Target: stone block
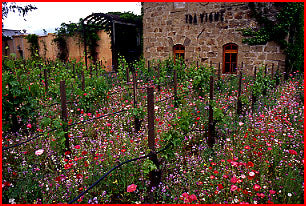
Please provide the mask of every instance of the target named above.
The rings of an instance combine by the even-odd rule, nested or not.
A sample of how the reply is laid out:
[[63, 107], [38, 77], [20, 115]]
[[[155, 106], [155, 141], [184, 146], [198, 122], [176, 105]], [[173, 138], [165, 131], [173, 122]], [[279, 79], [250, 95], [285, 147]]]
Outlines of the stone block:
[[267, 54], [267, 60], [281, 60], [285, 59], [285, 55], [280, 53], [270, 53], [272, 54]]
[[211, 38], [209, 38], [206, 43], [208, 44], [206, 45], [214, 45], [215, 44], [215, 40]]
[[263, 46], [261, 45], [257, 45], [255, 46], [250, 46], [250, 50], [254, 52], [263, 52]]
[[266, 60], [266, 55], [264, 54], [262, 54], [258, 56], [257, 59], [260, 60]]
[[234, 14], [234, 18], [237, 19], [242, 19], [243, 15], [243, 12], [238, 12]]
[[211, 51], [207, 53], [207, 56], [210, 57], [216, 57], [217, 54], [215, 52]]

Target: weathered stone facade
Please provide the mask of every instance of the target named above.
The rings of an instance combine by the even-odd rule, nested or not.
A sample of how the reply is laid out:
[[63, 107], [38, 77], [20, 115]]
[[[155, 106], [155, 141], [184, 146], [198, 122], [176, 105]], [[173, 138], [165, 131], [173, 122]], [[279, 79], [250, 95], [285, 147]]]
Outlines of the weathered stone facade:
[[177, 44], [185, 45], [185, 62], [188, 64], [197, 61], [201, 64], [209, 63], [211, 62], [215, 65], [223, 62], [223, 45], [230, 43], [238, 44], [238, 55], [237, 62], [239, 66], [243, 62], [244, 68], [250, 72], [252, 67], [262, 63], [271, 66], [273, 62], [276, 68], [278, 65], [282, 68], [285, 60], [285, 56], [279, 46], [273, 42], [269, 42], [265, 45], [251, 46], [241, 42], [243, 38], [239, 29], [244, 28], [257, 26], [256, 20], [250, 17], [250, 10], [247, 2], [241, 3], [237, 2], [233, 3], [227, 2], [188, 2], [184, 3], [166, 2], [143, 2], [143, 9], [144, 13], [143, 20], [143, 48], [144, 58], [147, 60], [165, 59], [173, 55], [173, 46]]

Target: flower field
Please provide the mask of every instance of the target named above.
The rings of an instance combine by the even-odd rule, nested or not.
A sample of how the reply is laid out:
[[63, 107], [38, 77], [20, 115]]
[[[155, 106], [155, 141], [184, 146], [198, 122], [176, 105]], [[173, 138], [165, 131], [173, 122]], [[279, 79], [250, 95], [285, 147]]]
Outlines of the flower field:
[[[94, 204], [134, 204], [147, 203], [170, 204], [187, 203], [210, 204], [265, 204], [269, 203], [304, 204], [304, 73], [294, 72], [287, 80], [283, 80], [281, 72], [275, 70], [271, 75], [271, 69], [259, 65], [256, 77], [247, 76], [242, 68], [241, 93], [239, 89], [239, 75], [218, 75], [217, 69], [210, 66], [186, 66], [182, 63], [175, 64], [169, 60], [161, 62], [153, 62], [148, 70], [142, 60], [130, 66], [127, 75], [127, 64], [122, 58], [118, 73], [103, 73], [103, 65], [92, 65], [86, 70], [83, 64], [72, 61], [65, 64], [61, 62], [45, 62], [41, 60], [14, 60], [4, 59], [2, 79], [3, 102], [2, 161], [2, 203], [32, 204], [73, 203]], [[152, 87], [154, 91], [154, 148], [157, 154], [158, 164], [153, 160], [144, 156], [150, 154], [148, 127], [147, 87]], [[67, 100], [67, 122], [63, 121], [60, 88], [60, 83], [65, 80]], [[214, 143], [212, 147], [208, 146], [211, 125], [213, 125], [213, 132]], [[214, 78], [213, 100], [210, 97], [210, 76]], [[236, 112], [238, 99], [242, 106], [240, 115]], [[135, 129], [135, 119], [139, 119], [140, 129]], [[177, 86], [174, 85], [174, 71], [177, 71]], [[213, 114], [213, 124], [209, 122], [210, 110]], [[159, 178], [154, 178], [152, 174], [158, 174]], [[129, 160], [140, 157], [131, 163]], [[132, 73], [137, 80], [133, 82]], [[106, 175], [115, 166], [119, 166]], [[74, 199], [81, 194], [80, 198]]]

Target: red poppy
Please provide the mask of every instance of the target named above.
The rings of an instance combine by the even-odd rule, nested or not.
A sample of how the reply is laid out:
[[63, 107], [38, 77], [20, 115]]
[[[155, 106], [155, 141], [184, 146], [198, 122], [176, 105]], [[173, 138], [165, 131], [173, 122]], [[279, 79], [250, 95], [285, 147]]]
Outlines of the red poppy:
[[78, 179], [80, 179], [84, 176], [81, 174], [77, 174], [76, 177]]
[[71, 167], [70, 164], [65, 164], [64, 167], [65, 169], [69, 169]]
[[66, 155], [68, 155], [72, 153], [70, 151], [66, 151], [65, 154]]
[[290, 154], [297, 155], [297, 152], [294, 150], [289, 150], [289, 152]]
[[4, 181], [4, 186], [8, 186], [8, 187], [12, 184], [10, 182], [6, 181], [5, 183]]
[[248, 168], [249, 167], [254, 167], [254, 163], [250, 161], [247, 163]]
[[218, 188], [221, 189], [223, 189], [224, 188], [222, 184], [218, 184]]

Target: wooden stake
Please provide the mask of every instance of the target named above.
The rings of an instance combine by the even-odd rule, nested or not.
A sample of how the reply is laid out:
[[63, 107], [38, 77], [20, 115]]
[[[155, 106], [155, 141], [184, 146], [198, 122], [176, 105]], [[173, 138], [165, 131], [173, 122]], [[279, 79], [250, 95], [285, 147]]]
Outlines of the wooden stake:
[[63, 127], [65, 134], [64, 133], [65, 139], [65, 146], [66, 151], [70, 151], [69, 145], [68, 128], [68, 120], [67, 106], [66, 91], [65, 80], [61, 80], [63, 81], [60, 81], [60, 87], [61, 105], [62, 115]]
[[213, 87], [214, 83], [213, 76], [211, 76], [210, 79], [210, 98], [209, 113], [209, 117], [208, 134], [208, 138], [207, 142], [208, 146], [212, 148], [215, 142], [214, 134], [214, 130], [213, 115], [213, 106], [212, 108], [213, 96], [214, 89]]

